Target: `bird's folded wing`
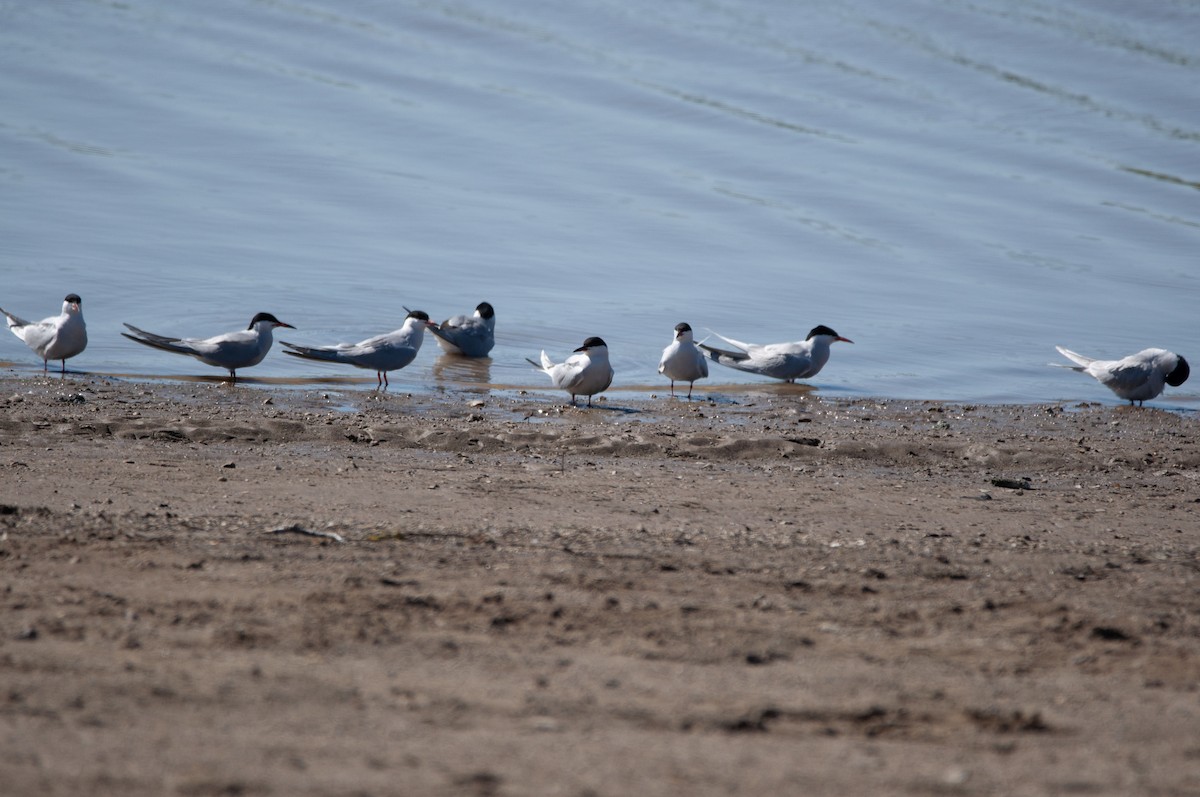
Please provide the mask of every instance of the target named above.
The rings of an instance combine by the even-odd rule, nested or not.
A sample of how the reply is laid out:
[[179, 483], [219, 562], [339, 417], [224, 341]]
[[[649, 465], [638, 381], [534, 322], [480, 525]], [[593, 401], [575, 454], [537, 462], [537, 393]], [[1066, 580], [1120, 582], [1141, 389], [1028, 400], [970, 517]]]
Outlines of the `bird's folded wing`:
[[280, 341], [281, 345], [290, 349], [285, 354], [302, 358], [317, 360], [338, 362], [341, 358], [341, 353], [334, 349], [315, 347], [310, 347], [289, 343], [284, 341]]
[[673, 348], [669, 347], [663, 352], [659, 362], [657, 372], [660, 374], [664, 373], [668, 362], [671, 358], [674, 352]]
[[176, 344], [177, 339], [165, 338], [144, 333], [133, 327], [129, 327], [136, 332], [147, 335], [145, 337], [122, 332], [121, 335], [138, 343], [163, 350], [176, 353], [193, 354], [193, 349]]
[[14, 334], [18, 334], [29, 347], [37, 350], [49, 345], [58, 334], [59, 330], [54, 324], [40, 323], [29, 324], [18, 329], [13, 329]]
[[561, 388], [569, 391], [579, 386], [583, 380], [584, 382], [586, 362], [568, 360], [559, 366], [558, 377], [558, 383]]
[[1143, 384], [1150, 378], [1153, 368], [1143, 364], [1125, 364], [1123, 365], [1114, 365], [1106, 370], [1105, 374], [1101, 381], [1106, 385], [1130, 388]]
[[137, 338], [121, 333], [127, 337], [149, 344], [152, 342], [165, 343], [176, 343], [181, 340], [180, 338], [163, 336], [148, 332], [125, 322], [124, 326], [136, 334]]

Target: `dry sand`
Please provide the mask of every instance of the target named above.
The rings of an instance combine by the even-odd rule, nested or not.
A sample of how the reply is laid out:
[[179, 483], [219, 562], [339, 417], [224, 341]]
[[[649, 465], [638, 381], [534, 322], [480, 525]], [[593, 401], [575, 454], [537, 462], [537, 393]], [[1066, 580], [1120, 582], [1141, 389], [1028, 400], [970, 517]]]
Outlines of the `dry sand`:
[[0, 732], [0, 793], [7, 795], [879, 795], [1200, 795], [1200, 448], [1195, 417], [1154, 410], [1092, 405], [998, 407], [819, 399], [799, 386], [698, 389], [718, 402], [613, 393], [600, 409], [567, 409], [551, 394], [449, 392], [433, 396], [185, 383], [130, 383], [89, 376], [0, 379]]

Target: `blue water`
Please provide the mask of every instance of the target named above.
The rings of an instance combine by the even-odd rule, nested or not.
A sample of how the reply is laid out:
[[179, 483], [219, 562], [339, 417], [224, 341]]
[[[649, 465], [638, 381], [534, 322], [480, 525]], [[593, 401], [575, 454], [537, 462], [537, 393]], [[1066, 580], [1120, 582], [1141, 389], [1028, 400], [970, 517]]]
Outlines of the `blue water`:
[[[358, 339], [399, 326], [404, 304], [443, 319], [489, 300], [498, 310], [498, 344], [484, 377], [497, 385], [545, 387], [523, 360], [544, 348], [559, 358], [594, 334], [609, 342], [620, 389], [662, 390], [656, 362], [678, 321], [758, 343], [799, 339], [821, 322], [856, 342], [836, 345], [828, 367], [812, 381], [820, 395], [1029, 402], [1116, 398], [1081, 375], [1053, 368], [1055, 343], [1105, 358], [1159, 345], [1200, 359], [1196, 304], [1200, 273], [1200, 4], [1181, 0], [1135, 3], [1098, 0], [811, 0], [574, 0], [567, 2], [332, 0], [49, 2], [0, 1], [0, 307], [36, 319], [56, 312], [67, 291], [82, 294], [92, 343], [72, 364], [82, 371], [152, 378], [219, 373], [195, 361], [140, 347], [118, 336], [123, 321], [165, 334], [203, 336], [243, 326], [264, 310], [300, 328], [284, 338], [314, 344]], [[307, 380], [352, 376], [373, 387], [370, 373], [288, 359], [278, 349], [246, 376]], [[394, 389], [429, 390], [455, 368], [429, 340], [415, 364], [393, 376]], [[18, 340], [2, 337], [0, 359], [24, 374], [41, 368]], [[1200, 404], [1199, 378], [1159, 402], [1186, 407]], [[710, 385], [765, 381], [716, 366]]]

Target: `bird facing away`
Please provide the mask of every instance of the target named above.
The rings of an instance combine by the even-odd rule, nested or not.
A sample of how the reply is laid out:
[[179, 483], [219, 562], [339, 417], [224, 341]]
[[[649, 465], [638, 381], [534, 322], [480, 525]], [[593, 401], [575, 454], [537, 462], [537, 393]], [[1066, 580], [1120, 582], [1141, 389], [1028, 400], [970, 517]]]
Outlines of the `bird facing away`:
[[790, 342], [761, 345], [733, 340], [714, 332], [714, 335], [732, 346], [733, 350], [720, 349], [702, 343], [698, 344], [713, 361], [731, 368], [791, 382], [797, 379], [811, 378], [819, 373], [829, 359], [831, 343], [838, 341], [852, 343], [827, 326], [819, 325], [811, 330], [804, 341]]
[[1165, 383], [1177, 388], [1186, 381], [1191, 371], [1185, 357], [1163, 349], [1150, 348], [1117, 360], [1099, 360], [1084, 356], [1060, 346], [1055, 347], [1062, 355], [1076, 364], [1072, 366], [1061, 366], [1090, 375], [1111, 390], [1119, 397], [1133, 403], [1154, 399], [1163, 392]]
[[443, 321], [440, 325], [432, 324], [428, 328], [436, 337], [438, 345], [445, 353], [478, 358], [488, 356], [494, 345], [495, 312], [492, 306], [485, 301], [476, 306], [473, 316], [458, 315]]
[[425, 312], [417, 310], [408, 312], [401, 328], [354, 344], [344, 343], [320, 347], [309, 347], [282, 341], [281, 344], [289, 349], [285, 354], [306, 359], [342, 363], [377, 372], [377, 386], [386, 387], [390, 385], [386, 372], [403, 368], [414, 361], [422, 345], [426, 327], [434, 328]]
[[270, 313], [261, 312], [255, 315], [246, 329], [222, 334], [205, 339], [167, 337], [144, 331], [129, 324], [123, 324], [134, 334], [120, 333], [125, 337], [144, 345], [170, 352], [192, 356], [206, 364], [228, 370], [232, 381], [236, 381], [236, 371], [261, 363], [273, 344], [273, 330], [278, 327], [295, 328], [289, 324], [280, 321]]
[[693, 331], [688, 323], [679, 323], [674, 328], [674, 336], [672, 341], [663, 351], [658, 368], [659, 373], [667, 376], [671, 381], [671, 395], [674, 396], [674, 381], [689, 381], [688, 399], [690, 400], [695, 379], [707, 378], [709, 374], [706, 356], [695, 346]]
[[36, 323], [31, 323], [0, 308], [0, 313], [6, 317], [8, 328], [44, 361], [44, 372], [48, 372], [48, 361], [53, 360], [62, 360], [62, 373], [65, 374], [65, 360], [83, 352], [87, 344], [86, 326], [82, 313], [80, 296], [73, 293], [65, 297], [60, 315], [46, 318]]
[[540, 364], [527, 358], [532, 365], [548, 375], [555, 387], [570, 393], [572, 406], [575, 406], [577, 395], [588, 395], [588, 407], [592, 406], [592, 396], [601, 393], [611, 385], [614, 373], [609, 361], [607, 344], [600, 338], [593, 336], [586, 339], [582, 346], [578, 348], [562, 363], [553, 363], [543, 349]]

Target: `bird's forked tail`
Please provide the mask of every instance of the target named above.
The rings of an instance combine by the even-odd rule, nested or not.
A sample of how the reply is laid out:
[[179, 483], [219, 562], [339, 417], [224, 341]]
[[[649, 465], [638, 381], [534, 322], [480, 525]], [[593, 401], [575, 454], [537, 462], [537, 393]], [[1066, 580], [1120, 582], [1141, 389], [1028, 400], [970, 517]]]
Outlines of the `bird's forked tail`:
[[543, 349], [540, 354], [540, 364], [529, 358], [525, 360], [540, 370], [547, 371], [555, 365]]
[[1063, 367], [1068, 367], [1078, 371], [1083, 371], [1088, 366], [1095, 361], [1094, 358], [1090, 358], [1072, 351], [1061, 346], [1056, 346], [1057, 351], [1065, 357], [1078, 365], [1074, 366], [1060, 366]]

